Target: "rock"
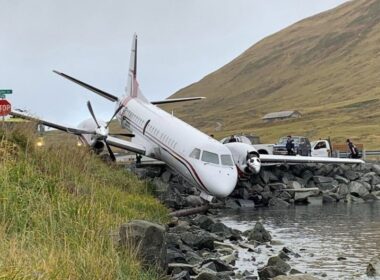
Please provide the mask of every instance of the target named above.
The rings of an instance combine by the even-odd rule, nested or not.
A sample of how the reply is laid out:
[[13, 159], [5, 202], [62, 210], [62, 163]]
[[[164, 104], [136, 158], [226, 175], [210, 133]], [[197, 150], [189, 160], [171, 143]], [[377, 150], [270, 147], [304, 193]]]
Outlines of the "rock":
[[165, 232], [165, 228], [160, 225], [145, 221], [139, 220], [135, 220], [120, 226], [119, 231], [120, 240], [120, 244], [121, 248], [129, 247], [129, 251], [131, 245], [137, 249], [138, 247], [138, 252], [141, 257], [143, 264], [151, 266], [152, 265], [156, 265], [163, 270], [166, 270], [167, 266], [166, 258], [167, 256], [167, 249]]
[[230, 237], [232, 232], [231, 228], [227, 227], [227, 226], [220, 222], [218, 222], [213, 224], [212, 224], [209, 231], [225, 238], [229, 238]]
[[277, 193], [275, 193], [275, 197], [287, 202], [290, 202], [292, 199], [292, 194], [291, 196], [290, 192], [284, 191], [280, 191]]
[[373, 201], [378, 200], [378, 198], [374, 193], [370, 193], [368, 194], [363, 196], [362, 199], [365, 201]]
[[195, 274], [194, 267], [193, 265], [181, 263], [169, 263], [168, 266], [168, 273], [171, 274], [171, 273], [175, 274], [179, 273], [183, 271], [187, 271], [190, 275], [194, 275]]
[[185, 253], [186, 260], [187, 262], [192, 265], [196, 265], [200, 264], [203, 260], [204, 259], [195, 252], [193, 251], [189, 251]]
[[219, 272], [229, 271], [233, 271], [233, 267], [217, 259], [211, 259], [204, 261], [201, 265], [201, 267], [207, 267], [214, 271]]
[[267, 266], [265, 266], [265, 267], [258, 270], [259, 279], [262, 280], [268, 280], [272, 279], [277, 276], [282, 275], [286, 275], [284, 272], [275, 267]]
[[205, 215], [197, 215], [192, 221], [192, 223], [196, 225], [205, 230], [210, 231], [210, 227], [215, 223], [214, 220], [209, 217]]
[[350, 179], [349, 181], [348, 179], [338, 175], [335, 175], [334, 177], [335, 179], [338, 183], [348, 184], [350, 183]]
[[242, 208], [253, 208], [255, 207], [255, 203], [251, 200], [245, 199], [239, 199], [236, 201], [238, 205]]
[[199, 196], [193, 195], [190, 195], [186, 196], [185, 200], [188, 206], [194, 207], [203, 205], [204, 202], [203, 201]]
[[350, 193], [355, 196], [360, 197], [362, 197], [368, 194], [369, 192], [365, 186], [362, 183], [355, 181], [351, 182], [350, 181], [349, 187]]
[[367, 268], [366, 272], [367, 276], [371, 277], [375, 277], [380, 276], [380, 258], [379, 256], [377, 257], [373, 257], [370, 261], [367, 267]]
[[174, 275], [169, 279], [172, 280], [191, 280], [190, 275], [188, 271], [182, 271], [179, 273]]
[[250, 192], [254, 194], [261, 194], [264, 190], [265, 189], [261, 186], [257, 184], [253, 185], [252, 186], [250, 189]]
[[270, 199], [268, 205], [270, 208], [274, 208], [278, 209], [285, 208], [289, 207], [290, 204], [287, 202], [279, 198], [275, 197], [274, 197]]
[[319, 191], [306, 191], [304, 192], [295, 192], [294, 197], [295, 202], [300, 202], [305, 201], [308, 197], [318, 195]]
[[287, 261], [285, 260], [290, 260], [290, 258], [284, 251], [280, 251], [278, 255], [278, 258], [279, 256], [282, 260]]
[[373, 164], [372, 167], [372, 171], [373, 171], [378, 175], [380, 175], [380, 165], [376, 164]]
[[161, 176], [161, 178], [162, 182], [167, 183], [169, 183], [172, 176], [172, 173], [168, 170], [166, 170]]
[[332, 196], [325, 194], [323, 196], [323, 203], [332, 203], [337, 202], [336, 198], [333, 198]]
[[354, 196], [350, 194], [349, 193], [346, 197], [346, 202], [349, 203], [364, 203], [364, 200], [361, 198]]
[[303, 188], [303, 185], [300, 183], [296, 181], [289, 181], [287, 184], [288, 188], [293, 189], [299, 189]]
[[313, 176], [313, 179], [315, 183], [320, 184], [332, 183], [334, 180], [335, 179], [331, 177], [317, 176]]
[[216, 235], [204, 231], [200, 232], [193, 233], [189, 232], [186, 232], [181, 234], [181, 238], [184, 243], [191, 247], [197, 249], [195, 250], [200, 250], [205, 248], [211, 250], [215, 249], [214, 248], [214, 240], [218, 239]]
[[220, 280], [219, 277], [216, 276], [216, 274], [214, 274], [207, 272], [202, 272], [194, 279], [199, 280]]
[[298, 274], [302, 274], [302, 272], [296, 269], [292, 268], [289, 273], [291, 275]]
[[314, 175], [313, 174], [310, 170], [305, 170], [301, 175], [301, 176], [305, 182], [307, 184], [310, 179], [312, 179]]
[[174, 233], [167, 233], [166, 235], [167, 243], [167, 247], [170, 248], [176, 248], [178, 249], [182, 243], [182, 242], [178, 234]]
[[290, 265], [285, 262], [281, 257], [277, 256], [272, 256], [274, 257], [270, 257], [268, 260], [267, 266], [274, 267], [275, 267], [284, 273], [287, 273], [291, 269]]
[[311, 275], [305, 274], [301, 274], [303, 275], [299, 275], [283, 276], [278, 276], [273, 279], [275, 280], [318, 280], [320, 279]]
[[225, 207], [229, 209], [240, 209], [240, 205], [236, 202], [236, 200], [228, 198], [227, 198], [225, 203]]
[[264, 227], [260, 222], [257, 222], [255, 226], [248, 236], [248, 240], [252, 241], [256, 241], [262, 243], [271, 241], [272, 238], [270, 234]]
[[173, 248], [167, 250], [167, 262], [170, 263], [187, 263], [186, 258], [185, 260], [185, 256], [180, 250]]
[[349, 188], [348, 185], [344, 184], [339, 184], [338, 188], [337, 193], [341, 198], [346, 197], [346, 196], [349, 192]]
[[359, 178], [359, 177], [358, 173], [352, 170], [348, 170], [344, 172], [344, 176], [351, 181], [353, 181]]
[[276, 191], [280, 190], [288, 188], [286, 187], [288, 186], [282, 183], [272, 183], [268, 185], [271, 191]]

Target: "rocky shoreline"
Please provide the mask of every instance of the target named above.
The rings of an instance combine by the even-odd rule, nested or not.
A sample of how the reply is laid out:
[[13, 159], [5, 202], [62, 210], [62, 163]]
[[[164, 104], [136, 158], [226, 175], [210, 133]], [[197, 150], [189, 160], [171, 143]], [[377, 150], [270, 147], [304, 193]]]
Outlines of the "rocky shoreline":
[[[167, 273], [169, 278], [175, 280], [188, 279], [319, 279], [291, 268], [287, 261], [291, 258], [302, 257], [290, 248], [281, 247], [281, 241], [272, 240], [270, 233], [265, 230], [261, 223], [256, 222], [249, 231], [243, 232], [230, 228], [218, 221], [216, 209], [209, 209], [206, 216], [199, 214], [181, 218], [174, 218], [165, 228], [142, 221], [122, 226], [119, 233], [119, 244], [130, 244], [125, 239], [129, 236], [136, 236], [134, 243], [139, 245], [141, 254], [148, 264], [158, 265]], [[341, 165], [322, 165], [316, 164], [271, 166], [263, 167], [259, 175], [253, 176], [248, 180], [240, 182], [229, 198], [217, 203], [224, 208], [236, 209], [258, 207], [283, 208], [297, 204], [358, 203], [380, 199], [380, 165], [367, 163], [359, 166]], [[131, 168], [140, 178], [151, 180], [158, 198], [170, 209], [176, 210], [203, 205], [204, 201], [200, 199], [198, 190], [188, 184], [180, 177], [156, 167]], [[245, 261], [252, 264], [242, 272], [237, 263], [243, 253]], [[368, 276], [378, 275], [377, 263], [372, 261]], [[258, 262], [256, 256], [266, 254], [266, 262]], [[146, 249], [142, 246], [144, 238], [148, 239]], [[138, 228], [135, 234], [125, 234], [127, 227], [129, 233]], [[144, 225], [142, 231], [140, 223]], [[318, 275], [319, 278], [327, 275]]]

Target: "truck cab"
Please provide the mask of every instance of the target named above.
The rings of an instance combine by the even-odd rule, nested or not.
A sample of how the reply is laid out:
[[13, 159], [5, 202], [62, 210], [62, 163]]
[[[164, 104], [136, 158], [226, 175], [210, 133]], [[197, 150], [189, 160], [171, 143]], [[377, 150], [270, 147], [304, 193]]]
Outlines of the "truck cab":
[[331, 157], [331, 153], [332, 151], [330, 142], [327, 140], [319, 140], [315, 141], [312, 141], [311, 144], [311, 155], [314, 157]]

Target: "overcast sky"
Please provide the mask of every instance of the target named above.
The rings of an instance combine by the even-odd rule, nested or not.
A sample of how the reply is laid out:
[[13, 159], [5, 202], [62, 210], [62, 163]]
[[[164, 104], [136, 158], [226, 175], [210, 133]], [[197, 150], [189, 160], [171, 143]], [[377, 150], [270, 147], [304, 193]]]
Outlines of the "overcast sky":
[[122, 94], [126, 83], [132, 35], [135, 31], [139, 36], [138, 53], [138, 79], [143, 93], [151, 100], [164, 99], [180, 89], [199, 80], [206, 75], [226, 64], [261, 39], [302, 19], [342, 4], [345, 0], [158, 0], [113, 0], [109, 1], [91, 0], [0, 0], [0, 88], [12, 88], [14, 92], [10, 99], [14, 108], [26, 108], [43, 118], [65, 124], [77, 125], [80, 121], [89, 117], [85, 104], [88, 99], [92, 101], [96, 115], [106, 120], [113, 114], [114, 104], [52, 73], [53, 69], [61, 71], [118, 96]]

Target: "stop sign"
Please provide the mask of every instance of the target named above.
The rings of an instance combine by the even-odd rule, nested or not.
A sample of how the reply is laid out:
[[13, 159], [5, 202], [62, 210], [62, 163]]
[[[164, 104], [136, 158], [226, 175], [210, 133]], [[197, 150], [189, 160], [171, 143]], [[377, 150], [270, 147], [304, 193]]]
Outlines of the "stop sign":
[[3, 99], [4, 100], [0, 100], [0, 116], [4, 116], [8, 115], [11, 111], [11, 105], [7, 100]]

